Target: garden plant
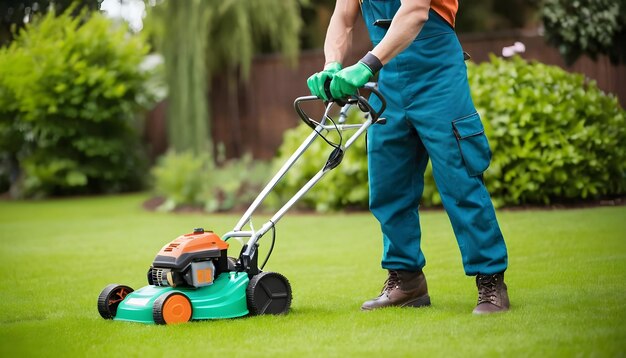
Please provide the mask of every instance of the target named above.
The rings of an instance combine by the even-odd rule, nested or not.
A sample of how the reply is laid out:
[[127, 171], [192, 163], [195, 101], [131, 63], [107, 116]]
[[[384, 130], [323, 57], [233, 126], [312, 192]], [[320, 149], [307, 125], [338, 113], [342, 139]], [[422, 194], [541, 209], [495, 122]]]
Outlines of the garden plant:
[[14, 195], [24, 197], [129, 191], [139, 189], [145, 176], [137, 129], [136, 112], [150, 103], [150, 90], [144, 86], [149, 74], [140, 70], [140, 65], [149, 48], [141, 36], [130, 35], [123, 24], [115, 25], [102, 14], [82, 12], [74, 18], [69, 10], [62, 14], [49, 13], [26, 27], [9, 46], [0, 49], [0, 175], [11, 176], [11, 190]]
[[208, 153], [194, 154], [190, 151], [180, 153], [170, 151], [159, 159], [158, 163], [152, 168], [151, 172], [154, 179], [154, 194], [163, 201], [157, 208], [163, 211], [170, 211], [183, 208], [204, 210], [208, 212], [227, 211], [234, 209], [239, 209], [251, 203], [266, 183], [271, 168], [269, 163], [252, 159], [251, 155], [245, 155], [241, 158], [228, 160], [221, 159], [217, 165]]

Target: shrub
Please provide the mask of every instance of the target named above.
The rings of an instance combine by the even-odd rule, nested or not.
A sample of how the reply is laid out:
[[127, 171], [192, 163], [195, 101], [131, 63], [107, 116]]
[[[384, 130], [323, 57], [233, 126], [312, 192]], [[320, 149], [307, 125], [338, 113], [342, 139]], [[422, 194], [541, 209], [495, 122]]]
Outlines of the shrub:
[[[529, 63], [519, 58], [508, 60], [492, 57], [490, 62], [477, 65], [469, 63], [468, 70], [473, 97], [484, 124], [494, 154], [491, 165], [483, 177], [496, 205], [546, 204], [626, 194], [626, 118], [626, 113], [620, 108], [616, 98], [602, 93], [593, 81], [587, 81], [580, 75], [568, 73], [559, 68], [534, 62]], [[318, 210], [333, 210], [348, 206], [367, 207], [367, 169], [364, 142], [358, 140], [356, 148], [347, 152], [343, 163], [324, 179], [303, 199], [303, 203]], [[279, 197], [291, 196], [306, 180], [321, 168], [331, 148], [319, 140], [304, 154], [302, 166], [288, 173], [283, 183], [277, 187]], [[311, 130], [304, 125], [287, 132], [275, 162], [283, 163]], [[422, 203], [428, 207], [442, 203], [436, 189], [429, 165], [427, 169]]]
[[560, 68], [534, 62], [530, 64], [518, 57], [509, 61], [492, 57], [491, 62], [469, 66], [470, 84], [477, 109], [482, 115], [494, 154], [491, 165], [485, 176], [486, 183], [497, 203], [502, 204], [547, 204], [555, 202], [586, 199], [626, 193], [626, 129], [626, 114], [620, 107], [615, 97], [606, 95], [598, 89], [594, 81], [586, 81], [582, 75], [568, 73]]
[[189, 151], [181, 153], [170, 151], [160, 159], [158, 163], [152, 170], [155, 194], [165, 198], [164, 202], [158, 209], [168, 211], [187, 206], [201, 208], [208, 212], [225, 211], [249, 205], [260, 191], [267, 180], [270, 167], [268, 163], [253, 160], [251, 156], [247, 155], [238, 160], [226, 161], [219, 166], [215, 165], [209, 154], [196, 155]]
[[164, 196], [166, 200], [160, 208], [164, 210], [171, 210], [181, 205], [199, 206], [203, 204], [203, 196], [206, 183], [211, 179], [209, 173], [212, 166], [212, 162], [209, 155], [194, 155], [191, 151], [178, 154], [174, 151], [170, 151], [159, 159], [157, 165], [153, 168], [151, 172], [154, 179], [154, 190], [156, 194]]
[[58, 16], [51, 12], [23, 30], [9, 47], [0, 49], [0, 147], [1, 157], [10, 158], [17, 162], [21, 171], [20, 180], [12, 186], [22, 196], [33, 196], [124, 191], [139, 188], [143, 177], [135, 118], [138, 102], [147, 95], [143, 85], [148, 75], [140, 71], [138, 66], [149, 49], [141, 37], [129, 35], [123, 26], [117, 26], [98, 12], [88, 16], [83, 11], [76, 19], [65, 13]]

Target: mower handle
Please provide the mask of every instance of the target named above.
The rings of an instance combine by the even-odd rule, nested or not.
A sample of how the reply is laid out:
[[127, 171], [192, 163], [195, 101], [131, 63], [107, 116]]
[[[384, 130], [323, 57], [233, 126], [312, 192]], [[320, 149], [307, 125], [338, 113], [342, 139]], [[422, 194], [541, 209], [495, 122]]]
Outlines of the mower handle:
[[[381, 108], [378, 112], [373, 108], [369, 101], [358, 93], [350, 96], [345, 99], [332, 99], [329, 101], [325, 101], [326, 104], [335, 103], [342, 106], [349, 105], [353, 105], [357, 104], [360, 110], [370, 114], [373, 123], [376, 123], [386, 108], [386, 101], [378, 89], [377, 83], [373, 82], [367, 82], [362, 88], [370, 91], [381, 101]], [[316, 125], [306, 112], [302, 109], [300, 104], [303, 102], [322, 100], [315, 96], [304, 96], [302, 97], [298, 97], [294, 102], [294, 107], [302, 121], [315, 130]]]
[[[339, 124], [335, 124], [329, 116], [329, 111], [334, 103], [340, 104], [335, 100], [325, 103], [326, 108], [323, 119], [318, 123], [307, 115], [299, 105], [303, 102], [321, 100], [315, 96], [306, 96], [297, 98], [293, 103], [296, 111], [305, 123], [314, 129], [270, 180], [244, 214], [233, 230], [222, 236], [224, 241], [234, 237], [249, 237], [248, 242], [243, 246], [238, 263], [238, 271], [246, 271], [250, 276], [259, 273], [257, 249], [260, 238], [269, 231], [274, 229], [275, 225], [294, 204], [320, 180], [328, 172], [334, 168], [341, 162], [343, 155], [372, 124], [385, 124], [384, 119], [380, 117], [386, 107], [386, 101], [378, 90], [376, 83], [367, 83], [363, 88], [368, 89], [377, 96], [381, 103], [381, 109], [377, 112], [366, 98], [357, 93], [347, 98], [340, 114]], [[330, 143], [334, 148], [323, 168], [296, 192], [260, 229], [256, 230], [252, 227], [251, 216], [287, 172], [304, 153], [318, 136], [325, 138], [320, 132], [333, 129], [340, 133], [345, 129], [353, 129], [354, 133], [343, 143], [335, 144]], [[344, 116], [349, 105], [357, 104], [362, 112], [367, 112], [369, 117], [361, 124], [343, 124], [341, 116]], [[246, 224], [250, 225], [251, 231], [241, 231]], [[333, 122], [333, 126], [325, 125], [327, 119]]]

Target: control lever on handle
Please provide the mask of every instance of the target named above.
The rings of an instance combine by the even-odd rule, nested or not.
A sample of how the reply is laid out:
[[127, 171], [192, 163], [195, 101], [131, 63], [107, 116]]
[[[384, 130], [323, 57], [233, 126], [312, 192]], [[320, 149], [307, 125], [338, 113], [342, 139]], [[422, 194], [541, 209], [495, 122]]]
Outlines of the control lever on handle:
[[334, 99], [330, 90], [331, 78], [329, 78], [325, 81], [324, 86], [324, 91], [326, 95], [329, 100], [329, 102], [334, 102], [338, 105], [342, 107], [346, 105], [348, 103], [342, 99]]
[[[378, 89], [377, 83], [373, 82], [368, 82], [362, 87], [370, 92], [377, 97], [382, 107], [377, 111], [373, 108], [368, 99], [357, 93], [345, 99], [334, 99], [330, 96], [331, 101], [325, 102], [326, 104], [333, 102], [343, 107], [344, 107], [348, 104], [354, 105], [354, 104], [358, 105], [359, 109], [364, 112], [369, 113], [371, 117], [372, 123], [381, 124], [386, 124], [386, 118], [380, 118], [386, 107], [386, 101], [384, 97]], [[303, 121], [310, 127], [314, 129], [316, 128], [316, 124], [313, 119], [308, 116], [301, 107], [301, 102], [314, 101], [319, 100], [319, 98], [315, 96], [305, 96], [297, 98], [294, 102], [294, 107], [297, 113]], [[330, 95], [329, 87], [331, 81], [326, 81], [325, 86], [326, 95]]]

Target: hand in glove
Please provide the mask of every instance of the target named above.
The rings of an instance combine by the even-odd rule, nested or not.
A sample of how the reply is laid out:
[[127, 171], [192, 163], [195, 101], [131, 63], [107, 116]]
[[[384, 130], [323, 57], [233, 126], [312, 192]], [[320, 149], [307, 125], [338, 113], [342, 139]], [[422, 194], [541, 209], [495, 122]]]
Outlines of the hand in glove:
[[342, 67], [340, 63], [336, 62], [331, 62], [325, 66], [323, 71], [314, 74], [307, 79], [307, 84], [312, 95], [316, 96], [326, 101], [330, 100], [329, 99], [324, 89], [325, 82], [332, 79], [333, 75], [339, 71], [340, 71]]
[[369, 51], [358, 63], [354, 65], [341, 70], [334, 74], [330, 87], [331, 95], [336, 99], [341, 99], [355, 94], [357, 89], [364, 86], [374, 74], [378, 72], [383, 66], [380, 60]]
[[373, 75], [372, 71], [368, 66], [361, 62], [339, 71], [332, 76], [332, 81], [330, 85], [330, 91], [334, 99], [342, 99], [356, 93], [356, 90], [366, 84]]

